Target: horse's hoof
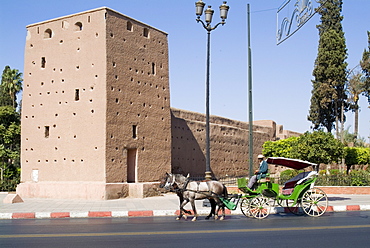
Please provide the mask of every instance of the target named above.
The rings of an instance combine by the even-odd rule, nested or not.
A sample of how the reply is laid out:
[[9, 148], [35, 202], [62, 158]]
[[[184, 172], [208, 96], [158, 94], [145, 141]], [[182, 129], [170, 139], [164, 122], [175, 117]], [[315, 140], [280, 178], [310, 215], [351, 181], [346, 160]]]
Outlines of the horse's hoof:
[[218, 216], [216, 214], [214, 218], [215, 218], [216, 221], [218, 218]]
[[197, 217], [194, 217], [192, 220], [193, 222], [197, 220]]
[[206, 216], [205, 218], [206, 220], [210, 219], [210, 216]]
[[180, 217], [177, 217], [176, 220], [180, 220]]
[[185, 214], [183, 217], [186, 221], [187, 217]]
[[223, 219], [224, 221], [224, 216], [220, 217], [221, 222]]

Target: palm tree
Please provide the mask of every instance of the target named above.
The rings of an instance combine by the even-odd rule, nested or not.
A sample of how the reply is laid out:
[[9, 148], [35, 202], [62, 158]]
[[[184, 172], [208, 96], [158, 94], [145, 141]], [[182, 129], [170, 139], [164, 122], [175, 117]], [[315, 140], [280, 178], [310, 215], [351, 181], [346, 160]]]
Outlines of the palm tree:
[[22, 81], [23, 81], [22, 77], [22, 73], [21, 73], [16, 69], [12, 69], [8, 66], [6, 66], [3, 72], [1, 82], [1, 86], [2, 90], [9, 94], [12, 100], [12, 105], [15, 109], [17, 107], [16, 98], [16, 94], [22, 90]]
[[350, 104], [350, 107], [355, 114], [354, 123], [354, 134], [355, 138], [357, 138], [358, 132], [358, 122], [359, 108], [360, 108], [358, 104], [360, 93], [361, 95], [364, 91], [364, 83], [365, 85], [364, 79], [364, 75], [360, 72], [355, 72], [351, 77], [348, 82], [348, 89], [349, 96], [348, 100]]
[[368, 47], [367, 51], [366, 48], [363, 53], [362, 59], [360, 62], [361, 67], [363, 72], [365, 76], [365, 82], [363, 95], [364, 95], [368, 98], [369, 108], [370, 106], [370, 31], [367, 32], [368, 38]]

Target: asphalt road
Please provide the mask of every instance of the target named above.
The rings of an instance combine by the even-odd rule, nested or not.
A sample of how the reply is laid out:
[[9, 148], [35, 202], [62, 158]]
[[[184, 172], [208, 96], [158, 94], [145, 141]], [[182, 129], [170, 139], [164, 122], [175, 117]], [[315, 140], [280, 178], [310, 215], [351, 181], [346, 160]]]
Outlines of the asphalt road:
[[111, 218], [61, 219], [0, 220], [0, 247], [80, 247], [132, 247], [136, 248], [145, 247], [173, 247], [177, 248], [186, 247], [222, 247], [226, 248], [237, 247], [336, 247], [369, 247], [370, 241], [370, 211], [358, 211], [360, 212], [327, 213], [317, 218], [306, 216], [296, 216], [288, 214], [272, 215], [262, 220], [253, 219], [242, 216], [228, 216], [225, 221], [205, 220], [203, 216], [196, 222], [192, 222], [190, 218], [186, 220], [177, 221], [172, 217]]

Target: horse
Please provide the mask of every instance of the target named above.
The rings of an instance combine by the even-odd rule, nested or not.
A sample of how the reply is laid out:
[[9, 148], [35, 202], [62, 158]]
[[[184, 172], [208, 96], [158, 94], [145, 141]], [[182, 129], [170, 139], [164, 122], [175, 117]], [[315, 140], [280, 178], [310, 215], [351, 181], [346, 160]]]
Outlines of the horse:
[[[183, 216], [186, 220], [187, 216], [183, 213], [191, 213], [183, 208], [190, 201], [194, 214], [192, 221], [196, 221], [198, 216], [195, 206], [195, 200], [209, 199], [211, 206], [211, 210], [210, 214], [205, 219], [209, 219], [213, 214], [217, 220], [218, 218], [218, 213], [221, 208], [222, 210], [222, 215], [220, 218], [222, 221], [225, 217], [225, 206], [221, 201], [219, 197], [221, 196], [226, 198], [228, 196], [227, 189], [223, 184], [217, 181], [205, 181], [201, 182], [195, 181], [190, 181], [189, 178], [179, 174], [166, 173], [166, 175], [162, 181], [159, 187], [176, 192], [179, 198], [180, 202], [180, 215], [175, 219], [180, 220]], [[216, 212], [216, 203], [218, 207]]]

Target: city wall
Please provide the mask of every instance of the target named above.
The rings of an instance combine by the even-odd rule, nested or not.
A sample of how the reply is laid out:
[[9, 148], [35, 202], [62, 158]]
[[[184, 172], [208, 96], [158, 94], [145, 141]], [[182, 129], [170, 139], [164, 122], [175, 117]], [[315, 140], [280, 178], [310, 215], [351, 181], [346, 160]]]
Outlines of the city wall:
[[[217, 178], [229, 176], [244, 176], [249, 174], [249, 154], [249, 127], [248, 123], [229, 119], [217, 116], [210, 116], [210, 150], [211, 156], [210, 161], [212, 174]], [[206, 145], [205, 136], [205, 115], [198, 113], [179, 109], [171, 108], [172, 117], [171, 119], [172, 147], [171, 157], [172, 163], [172, 171], [175, 173], [189, 174], [192, 176], [203, 176], [205, 172], [205, 149]], [[253, 149], [254, 167], [258, 168], [257, 155], [262, 153], [262, 146], [264, 142], [277, 140], [277, 127], [276, 122], [269, 120], [263, 121], [255, 121], [253, 127]], [[279, 126], [279, 131], [282, 131], [282, 126]]]

